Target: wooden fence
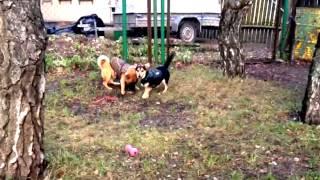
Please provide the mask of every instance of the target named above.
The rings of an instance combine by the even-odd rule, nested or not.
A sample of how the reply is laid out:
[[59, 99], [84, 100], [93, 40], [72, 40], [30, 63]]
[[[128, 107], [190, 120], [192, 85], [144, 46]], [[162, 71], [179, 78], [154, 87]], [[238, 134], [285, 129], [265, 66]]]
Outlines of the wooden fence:
[[[243, 18], [242, 27], [241, 37], [242, 42], [262, 43], [266, 44], [270, 47], [272, 47], [274, 39], [275, 26], [276, 12], [277, 4], [281, 0], [253, 0], [253, 4], [248, 11], [246, 16]], [[199, 37], [203, 38], [216, 39], [218, 35], [218, 28], [208, 28], [207, 30], [205, 27]], [[222, 8], [224, 0], [221, 1]]]
[[297, 5], [297, 7], [320, 7], [320, 0], [298, 0]]

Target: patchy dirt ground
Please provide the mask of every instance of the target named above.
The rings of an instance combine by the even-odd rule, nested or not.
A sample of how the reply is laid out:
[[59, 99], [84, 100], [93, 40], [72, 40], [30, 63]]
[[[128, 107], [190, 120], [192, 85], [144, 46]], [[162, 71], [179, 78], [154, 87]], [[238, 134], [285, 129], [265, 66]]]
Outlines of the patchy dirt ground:
[[255, 78], [260, 80], [267, 81], [277, 82], [279, 85], [304, 91], [306, 87], [309, 69], [309, 63], [301, 63], [289, 64], [277, 62], [269, 63], [263, 63], [251, 64], [247, 65], [246, 69], [246, 73], [247, 73], [249, 77]]
[[[182, 64], [180, 68], [171, 67], [172, 76], [168, 92], [164, 95], [158, 95], [162, 88], [154, 90], [149, 100], [141, 100], [142, 90], [122, 97], [118, 88], [108, 92], [101, 84], [99, 70], [81, 71], [72, 70], [48, 74], [46, 106], [46, 134], [45, 147], [52, 179], [192, 179], [320, 179], [320, 162], [319, 127], [305, 125], [294, 121], [289, 114], [299, 110], [308, 72], [308, 64], [262, 63], [249, 63], [247, 67], [248, 78], [244, 80], [238, 79], [229, 80], [222, 76], [220, 71], [212, 66], [215, 49], [214, 44], [199, 50], [194, 55], [192, 63]], [[98, 45], [96, 53], [107, 51], [117, 45], [102, 39], [95, 42], [85, 40], [82, 48], [72, 40], [70, 44], [52, 42], [48, 51], [64, 56], [71, 56], [87, 46], [94, 48], [96, 43], [102, 41], [109, 45]], [[137, 158], [131, 158], [122, 150], [127, 143], [139, 147], [140, 153]], [[261, 53], [267, 51], [262, 48], [258, 50], [250, 45], [257, 55], [264, 57]]]

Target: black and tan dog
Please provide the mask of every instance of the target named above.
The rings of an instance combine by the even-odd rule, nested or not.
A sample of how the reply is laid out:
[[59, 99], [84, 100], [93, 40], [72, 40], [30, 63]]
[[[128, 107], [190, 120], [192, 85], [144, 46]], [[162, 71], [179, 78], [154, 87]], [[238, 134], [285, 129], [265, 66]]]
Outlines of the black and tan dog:
[[149, 98], [151, 90], [156, 87], [160, 85], [161, 83], [164, 85], [164, 89], [162, 93], [166, 93], [166, 92], [168, 88], [168, 84], [170, 77], [170, 73], [168, 69], [176, 53], [172, 52], [167, 58], [167, 59], [164, 65], [156, 67], [157, 68], [150, 68], [150, 64], [149, 63], [144, 65], [141, 64], [137, 65], [136, 69], [137, 77], [141, 80], [141, 84], [144, 86], [145, 90], [143, 95], [142, 98], [145, 99]]
[[[125, 93], [126, 87], [129, 87], [131, 91], [132, 90], [134, 91], [136, 86], [135, 86], [138, 81], [136, 70], [137, 65], [131, 65], [127, 63], [123, 60], [119, 58], [115, 57], [110, 60], [108, 56], [104, 55], [100, 55], [97, 60], [97, 63], [101, 71], [101, 76], [103, 80], [103, 85], [108, 89], [113, 89], [108, 85], [120, 85], [121, 89], [121, 94], [124, 95]], [[120, 79], [120, 83], [116, 82], [115, 83], [115, 79]]]

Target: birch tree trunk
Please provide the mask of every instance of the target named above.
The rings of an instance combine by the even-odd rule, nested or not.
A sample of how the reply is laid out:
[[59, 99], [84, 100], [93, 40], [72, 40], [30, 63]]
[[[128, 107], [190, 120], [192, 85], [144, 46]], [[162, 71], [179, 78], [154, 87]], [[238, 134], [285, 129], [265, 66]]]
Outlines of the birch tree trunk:
[[306, 91], [304, 99], [302, 105], [302, 110], [301, 117], [304, 123], [313, 124], [319, 125], [320, 123], [320, 33], [318, 37], [318, 42], [316, 46], [316, 48], [313, 59], [310, 69], [308, 78], [308, 82]]
[[43, 130], [43, 103], [45, 87], [44, 60], [44, 53], [46, 46], [46, 36], [42, 16], [40, 9], [40, 0], [0, 0], [0, 179], [42, 179], [41, 175], [44, 169]]
[[224, 75], [232, 78], [236, 76], [245, 77], [245, 58], [243, 54], [242, 46], [240, 40], [241, 22], [252, 2], [251, 0], [225, 0], [222, 12], [221, 17], [219, 28], [219, 48], [223, 63], [223, 67], [222, 65]]

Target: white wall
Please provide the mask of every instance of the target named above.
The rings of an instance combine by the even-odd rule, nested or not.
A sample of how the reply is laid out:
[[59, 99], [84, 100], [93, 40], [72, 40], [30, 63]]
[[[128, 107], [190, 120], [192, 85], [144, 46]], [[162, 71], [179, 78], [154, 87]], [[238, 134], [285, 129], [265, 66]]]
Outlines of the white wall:
[[[173, 13], [221, 13], [221, 8], [220, 1], [222, 0], [171, 0], [170, 4], [172, 14]], [[147, 11], [147, 0], [127, 0], [127, 12], [130, 13], [146, 13]], [[122, 11], [122, 1], [120, 0], [117, 4], [116, 13], [121, 13]], [[157, 2], [157, 10], [160, 14], [161, 10], [161, 1], [159, 0]], [[165, 0], [165, 13], [167, 9], [167, 4], [166, 6], [167, 1]], [[153, 0], [152, 1], [152, 10], [151, 10], [153, 13]]]
[[45, 21], [62, 22], [60, 21], [71, 21], [73, 22], [78, 20], [81, 16], [93, 14], [97, 14], [104, 22], [105, 23], [112, 23], [112, 14], [111, 7], [115, 6], [117, 0], [93, 0], [93, 3], [89, 1], [81, 1], [79, 4], [79, 0], [63, 1], [55, 0], [51, 0], [51, 2], [47, 2], [42, 0], [41, 3], [41, 8], [43, 15]]

